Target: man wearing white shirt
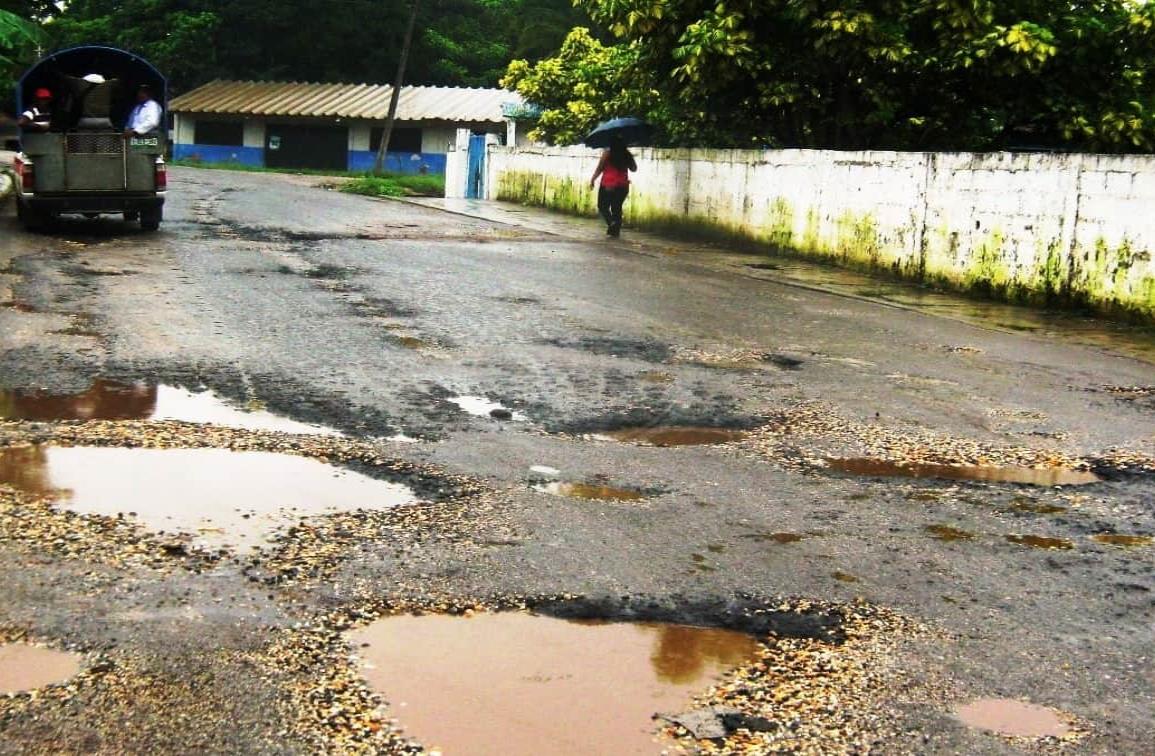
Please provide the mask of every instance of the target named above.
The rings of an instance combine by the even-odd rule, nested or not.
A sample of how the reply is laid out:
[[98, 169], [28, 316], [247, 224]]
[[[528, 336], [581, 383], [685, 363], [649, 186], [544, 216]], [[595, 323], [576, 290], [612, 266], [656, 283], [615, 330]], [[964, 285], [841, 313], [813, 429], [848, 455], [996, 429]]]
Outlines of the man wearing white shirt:
[[152, 97], [151, 87], [143, 85], [137, 90], [137, 104], [131, 112], [126, 125], [124, 136], [144, 135], [157, 129], [161, 122], [161, 109], [159, 105]]

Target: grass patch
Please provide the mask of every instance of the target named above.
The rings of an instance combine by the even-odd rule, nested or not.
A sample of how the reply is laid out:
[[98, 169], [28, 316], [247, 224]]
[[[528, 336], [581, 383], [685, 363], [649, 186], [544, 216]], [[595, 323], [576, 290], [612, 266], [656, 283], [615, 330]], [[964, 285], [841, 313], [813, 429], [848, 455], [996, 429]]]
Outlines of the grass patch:
[[418, 175], [394, 175], [381, 177], [364, 175], [353, 178], [343, 184], [339, 189], [344, 192], [369, 196], [390, 197], [413, 195], [439, 197], [444, 196], [444, 180], [442, 176]]

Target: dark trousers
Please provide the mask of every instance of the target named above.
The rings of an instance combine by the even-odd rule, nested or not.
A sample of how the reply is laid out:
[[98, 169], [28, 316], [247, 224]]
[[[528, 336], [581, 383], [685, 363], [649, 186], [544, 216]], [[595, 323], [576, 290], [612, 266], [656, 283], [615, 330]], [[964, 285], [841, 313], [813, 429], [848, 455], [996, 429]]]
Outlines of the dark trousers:
[[612, 232], [621, 229], [623, 213], [623, 204], [629, 193], [629, 186], [610, 188], [600, 187], [598, 194], [598, 212], [604, 219], [608, 227]]

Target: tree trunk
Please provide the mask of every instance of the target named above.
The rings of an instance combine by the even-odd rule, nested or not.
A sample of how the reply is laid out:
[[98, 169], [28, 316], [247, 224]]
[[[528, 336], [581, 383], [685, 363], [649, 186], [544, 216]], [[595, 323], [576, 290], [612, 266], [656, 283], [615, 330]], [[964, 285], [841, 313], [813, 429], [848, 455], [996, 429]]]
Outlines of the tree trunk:
[[420, 2], [420, 0], [413, 0], [409, 19], [400, 55], [397, 72], [392, 91], [387, 117], [374, 162], [373, 174], [379, 176], [384, 173], [384, 162], [395, 121], [396, 111], [403, 82]]

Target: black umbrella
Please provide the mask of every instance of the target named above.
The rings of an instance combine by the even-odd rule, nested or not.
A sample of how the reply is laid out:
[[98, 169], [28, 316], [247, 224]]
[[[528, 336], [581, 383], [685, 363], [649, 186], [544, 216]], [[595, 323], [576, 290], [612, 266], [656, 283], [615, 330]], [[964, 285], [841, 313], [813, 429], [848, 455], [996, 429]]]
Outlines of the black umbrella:
[[613, 140], [619, 139], [627, 145], [642, 145], [649, 141], [654, 131], [654, 127], [638, 118], [628, 117], [610, 119], [598, 125], [584, 140], [585, 145], [595, 148], [608, 148]]

